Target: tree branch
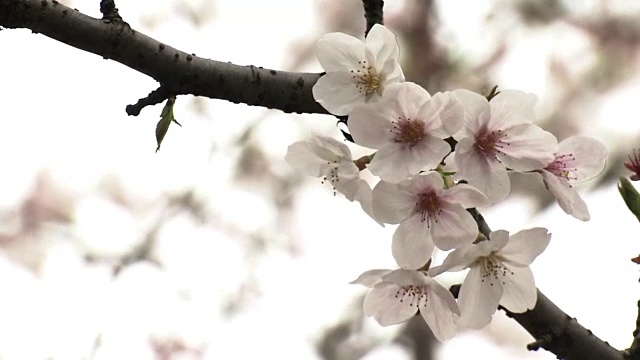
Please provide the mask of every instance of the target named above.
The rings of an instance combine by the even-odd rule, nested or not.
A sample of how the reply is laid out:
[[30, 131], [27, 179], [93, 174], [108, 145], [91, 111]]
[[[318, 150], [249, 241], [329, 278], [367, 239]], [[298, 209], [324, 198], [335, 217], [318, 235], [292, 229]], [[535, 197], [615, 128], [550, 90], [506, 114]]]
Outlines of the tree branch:
[[365, 14], [366, 24], [365, 37], [368, 33], [375, 24], [383, 24], [383, 12], [384, 0], [362, 0]]
[[[0, 27], [9, 28], [27, 28], [76, 48], [119, 62], [158, 81], [166, 93], [176, 95], [189, 94], [282, 110], [289, 113], [316, 113], [327, 114], [326, 110], [314, 100], [311, 89], [321, 74], [288, 72], [265, 69], [251, 65], [241, 66], [202, 58], [178, 50], [162, 43], [133, 29], [125, 22], [92, 18], [53, 0], [0, 0]], [[136, 115], [147, 104], [158, 103], [153, 101], [143, 102], [130, 107], [129, 115]]]

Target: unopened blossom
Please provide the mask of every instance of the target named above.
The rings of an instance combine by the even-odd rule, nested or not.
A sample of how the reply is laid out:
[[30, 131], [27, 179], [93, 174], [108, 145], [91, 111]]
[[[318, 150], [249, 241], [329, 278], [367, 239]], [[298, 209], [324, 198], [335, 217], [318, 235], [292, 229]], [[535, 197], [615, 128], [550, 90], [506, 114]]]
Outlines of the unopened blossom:
[[341, 33], [331, 33], [323, 36], [318, 42], [317, 54], [318, 59], [326, 74], [318, 79], [312, 90], [314, 99], [332, 114], [339, 115], [347, 115], [357, 105], [378, 100], [389, 84], [404, 81], [404, 77], [398, 61], [399, 55], [399, 48], [395, 35], [382, 25], [375, 24], [369, 32], [364, 42], [354, 37]]
[[364, 273], [351, 284], [360, 284], [371, 288], [364, 300], [364, 312], [366, 316], [370, 316], [383, 326], [393, 325], [406, 321], [419, 312], [438, 340], [443, 341], [451, 338], [455, 335], [457, 327], [456, 325], [460, 312], [455, 300], [449, 290], [423, 272], [404, 269], [394, 270], [371, 270]]
[[478, 227], [473, 217], [464, 209], [488, 205], [489, 201], [482, 193], [473, 187], [465, 184], [458, 184], [449, 189], [444, 189], [444, 181], [438, 172], [430, 172], [423, 175], [419, 175], [397, 184], [380, 181], [373, 190], [373, 212], [379, 221], [391, 224], [400, 224], [393, 234], [392, 253], [399, 266], [410, 269], [417, 269], [425, 265], [430, 258], [436, 246], [443, 250], [450, 250], [473, 242], [478, 234]]
[[537, 301], [537, 292], [532, 272], [529, 266], [546, 248], [550, 241], [551, 234], [544, 228], [534, 228], [523, 230], [510, 236], [506, 230], [500, 230], [492, 232], [488, 241], [483, 241], [476, 244], [470, 244], [457, 249], [449, 254], [441, 266], [433, 267], [429, 272], [433, 277], [446, 271], [458, 271], [468, 268], [470, 269], [461, 286], [458, 298], [458, 302], [461, 312], [460, 327], [465, 328], [472, 328], [477, 329], [488, 325], [499, 304], [514, 313], [521, 313], [534, 308]]
[[417, 84], [405, 82], [389, 85], [380, 101], [372, 104], [358, 106], [349, 114], [348, 124], [351, 135], [357, 144], [378, 150], [368, 167], [372, 173], [389, 182], [398, 182], [422, 171], [436, 168], [447, 154], [451, 153], [451, 146], [444, 140], [460, 130], [464, 112], [462, 105], [451, 93], [438, 93], [431, 97], [429, 93]]
[[607, 151], [605, 146], [596, 139], [576, 136], [565, 139], [559, 144], [555, 154], [555, 159], [543, 169], [539, 171], [548, 190], [553, 194], [561, 208], [567, 213], [580, 220], [586, 221], [590, 219], [590, 215], [587, 206], [573, 186], [588, 180], [596, 176], [604, 169]]
[[493, 203], [505, 198], [510, 190], [510, 183], [506, 168], [517, 171], [528, 171], [543, 168], [555, 159], [553, 153], [557, 145], [556, 137], [533, 124], [535, 96], [516, 90], [503, 90], [489, 102], [485, 97], [467, 90], [455, 90], [455, 94], [463, 103], [465, 110], [465, 118], [462, 130], [453, 137], [458, 141], [454, 158], [459, 172], [456, 176], [464, 179], [487, 195]]
[[353, 160], [349, 148], [343, 143], [329, 137], [321, 136], [315, 136], [308, 140], [297, 142], [289, 146], [285, 158], [289, 165], [301, 172], [308, 175], [322, 178], [322, 183], [329, 184], [334, 189], [334, 195], [338, 190], [350, 201], [358, 201], [365, 212], [377, 221], [373, 214], [372, 205], [372, 190], [366, 181], [360, 178], [359, 170]]

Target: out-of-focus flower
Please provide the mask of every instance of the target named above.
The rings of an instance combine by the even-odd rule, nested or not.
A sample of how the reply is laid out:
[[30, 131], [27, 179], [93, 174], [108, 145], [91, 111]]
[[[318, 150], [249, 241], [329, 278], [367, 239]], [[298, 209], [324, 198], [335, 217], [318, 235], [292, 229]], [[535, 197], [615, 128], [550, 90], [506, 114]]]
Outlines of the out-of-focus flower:
[[462, 104], [450, 93], [439, 93], [431, 97], [429, 93], [421, 87], [413, 83], [406, 82], [390, 85], [378, 103], [358, 106], [351, 112], [348, 122], [349, 129], [354, 140], [357, 144], [378, 150], [368, 167], [371, 172], [386, 181], [395, 183], [417, 174], [421, 171], [435, 169], [451, 150], [451, 146], [444, 140], [461, 129], [463, 117]]
[[536, 99], [534, 95], [515, 90], [503, 90], [489, 102], [485, 97], [467, 90], [457, 90], [453, 92], [462, 102], [465, 109], [465, 121], [461, 131], [453, 136], [458, 141], [454, 158], [459, 176], [486, 194], [493, 203], [503, 199], [509, 194], [510, 184], [506, 168], [517, 171], [529, 171], [543, 168], [554, 159], [553, 152], [558, 144], [555, 136], [532, 124]]
[[404, 76], [398, 62], [399, 54], [399, 48], [395, 35], [384, 26], [376, 24], [370, 31], [364, 43], [357, 38], [341, 33], [331, 33], [323, 36], [318, 42], [318, 59], [326, 74], [318, 79], [312, 90], [314, 99], [330, 112], [336, 115], [348, 115], [356, 105], [378, 100], [389, 84], [404, 81]]
[[573, 186], [597, 176], [604, 169], [607, 151], [605, 146], [597, 140], [589, 137], [571, 137], [562, 141], [558, 146], [554, 160], [543, 169], [539, 171], [548, 190], [553, 194], [561, 208], [567, 213], [580, 220], [587, 221], [590, 217], [587, 206]]
[[489, 201], [482, 193], [473, 187], [465, 184], [459, 184], [449, 189], [444, 189], [444, 181], [438, 172], [430, 172], [397, 184], [393, 184], [382, 181], [377, 184], [373, 191], [373, 208], [376, 218], [385, 223], [400, 224], [393, 235], [392, 253], [399, 266], [411, 269], [417, 269], [425, 265], [430, 258], [436, 246], [443, 250], [449, 250], [474, 242], [478, 233], [478, 227], [472, 216], [464, 209], [479, 206], [488, 205]]
[[465, 246], [455, 250], [448, 255], [441, 266], [433, 267], [429, 272], [433, 277], [446, 271], [459, 271], [469, 267], [470, 270], [462, 284], [458, 298], [461, 313], [460, 326], [475, 329], [483, 327], [489, 323], [499, 304], [515, 313], [521, 313], [533, 308], [537, 301], [537, 292], [532, 272], [529, 266], [538, 255], [544, 251], [550, 242], [551, 234], [544, 228], [534, 228], [521, 231], [511, 236], [504, 229], [492, 232], [489, 240]]
[[366, 316], [371, 316], [382, 325], [386, 326], [406, 321], [419, 312], [438, 340], [443, 341], [451, 338], [455, 335], [457, 327], [456, 323], [460, 313], [458, 306], [452, 294], [441, 284], [421, 271], [402, 269], [394, 270], [370, 270], [359, 276], [352, 284], [360, 284], [371, 288], [364, 300], [364, 312]]

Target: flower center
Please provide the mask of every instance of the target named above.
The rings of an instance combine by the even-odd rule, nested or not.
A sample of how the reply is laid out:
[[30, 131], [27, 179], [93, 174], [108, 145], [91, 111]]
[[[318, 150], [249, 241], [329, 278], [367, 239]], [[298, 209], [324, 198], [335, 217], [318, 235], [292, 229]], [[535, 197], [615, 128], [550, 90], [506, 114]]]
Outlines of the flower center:
[[563, 178], [567, 180], [575, 180], [577, 179], [575, 175], [571, 175], [577, 170], [575, 163], [576, 157], [572, 154], [564, 154], [560, 155], [556, 155], [555, 160], [544, 169], [548, 171], [559, 177]]
[[380, 89], [380, 85], [381, 81], [375, 70], [366, 60], [358, 61], [359, 69], [351, 70], [352, 76], [356, 83], [356, 87], [360, 93], [364, 92], [367, 96], [368, 95], [378, 92]]
[[509, 145], [509, 144], [501, 140], [506, 134], [501, 130], [488, 131], [487, 129], [481, 131], [475, 140], [475, 146], [477, 150], [487, 157], [490, 156], [496, 157], [497, 154], [504, 145]]
[[492, 254], [480, 260], [482, 272], [481, 279], [482, 282], [489, 282], [490, 286], [493, 286], [495, 282], [502, 285], [506, 285], [505, 284], [504, 278], [509, 275], [514, 275], [514, 272], [504, 265], [500, 260], [496, 259]]
[[329, 183], [332, 187], [333, 191], [333, 195], [336, 196], [337, 195], [337, 191], [335, 185], [340, 181], [338, 171], [338, 167], [339, 161], [337, 160], [333, 160], [335, 161], [328, 161], [327, 164], [330, 165], [329, 172], [322, 178], [321, 182], [322, 184]]
[[432, 219], [436, 222], [438, 221], [438, 216], [442, 210], [441, 209], [441, 205], [438, 197], [434, 190], [429, 192], [420, 194], [416, 203], [415, 212], [421, 214], [421, 222], [427, 222], [428, 228]]
[[423, 306], [426, 306], [427, 296], [427, 290], [426, 286], [407, 285], [399, 288], [395, 295], [395, 298], [400, 300], [398, 301], [402, 303], [406, 300], [409, 301], [409, 306], [414, 306], [418, 307], [422, 303]]
[[400, 143], [405, 144], [411, 147], [415, 145], [423, 138], [427, 135], [424, 129], [424, 122], [417, 120], [413, 120], [409, 118], [405, 119], [398, 117], [398, 120], [392, 122], [394, 128], [389, 131], [395, 135], [394, 140], [396, 143]]

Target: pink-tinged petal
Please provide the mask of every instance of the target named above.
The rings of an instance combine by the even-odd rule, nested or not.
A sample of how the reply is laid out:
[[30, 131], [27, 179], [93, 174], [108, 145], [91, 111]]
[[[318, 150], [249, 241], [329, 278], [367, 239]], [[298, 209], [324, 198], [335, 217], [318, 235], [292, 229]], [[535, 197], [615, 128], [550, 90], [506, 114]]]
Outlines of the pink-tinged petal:
[[537, 95], [525, 93], [517, 90], [501, 90], [499, 94], [492, 99], [489, 103], [491, 110], [491, 119], [488, 128], [492, 130], [503, 129], [519, 124], [532, 123], [535, 116], [534, 107], [537, 101]]
[[314, 99], [324, 107], [329, 112], [336, 115], [348, 115], [355, 106], [365, 103], [366, 95], [356, 86], [357, 84], [349, 72], [341, 71], [336, 72], [329, 72], [318, 79], [312, 90]]
[[397, 224], [406, 219], [414, 214], [415, 200], [415, 195], [399, 188], [396, 184], [380, 181], [374, 188], [372, 193], [373, 201], [373, 210], [376, 218], [385, 223], [393, 224]]
[[383, 276], [391, 272], [391, 270], [385, 269], [373, 269], [375, 270], [370, 270], [363, 273], [356, 279], [350, 282], [350, 284], [357, 284], [365, 286], [370, 288], [379, 283], [383, 281], [382, 276]]
[[458, 306], [453, 296], [446, 288], [435, 281], [431, 280], [431, 284], [427, 295], [426, 304], [420, 308], [421, 315], [435, 336], [440, 341], [444, 341], [454, 337], [457, 330], [457, 323], [460, 313]]
[[452, 203], [458, 203], [465, 208], [469, 208], [486, 206], [490, 204], [489, 199], [481, 192], [474, 187], [466, 184], [458, 184], [443, 193], [440, 197], [447, 202]]
[[365, 60], [365, 44], [360, 40], [352, 36], [341, 33], [331, 33], [325, 35], [317, 41], [317, 53], [318, 59], [321, 65], [326, 72], [343, 71], [349, 71], [358, 67], [360, 61]]
[[[390, 85], [385, 92], [385, 97], [391, 97], [396, 99], [396, 107], [399, 109], [398, 114], [404, 118], [408, 118], [416, 120], [425, 120], [423, 119], [417, 118], [420, 108], [431, 98], [430, 94], [422, 87], [412, 82], [403, 82]], [[396, 121], [398, 118], [394, 118], [390, 121]]]
[[551, 234], [544, 228], [533, 228], [529, 229], [523, 230], [510, 236], [508, 242], [496, 255], [505, 261], [503, 262], [511, 263], [521, 267], [530, 265], [535, 259], [539, 255], [547, 248], [551, 238]]
[[461, 131], [454, 135], [455, 140], [459, 140], [465, 136], [473, 137], [480, 132], [481, 129], [487, 126], [491, 115], [489, 104], [485, 97], [464, 89], [460, 89], [452, 92], [455, 97], [460, 100], [464, 108], [464, 122]]
[[475, 149], [473, 139], [469, 138], [463, 138], [457, 145], [454, 159], [458, 170], [456, 177], [468, 180], [469, 184], [475, 187], [487, 196], [490, 201], [495, 203], [502, 200], [508, 195], [510, 188], [510, 181], [506, 170], [502, 164], [492, 157], [487, 158]]
[[478, 232], [477, 224], [471, 215], [463, 207], [458, 204], [454, 204], [442, 203], [436, 222], [432, 217], [430, 227], [433, 241], [438, 248], [446, 251], [466, 245], [471, 244], [477, 238]]
[[359, 187], [355, 197], [355, 201], [359, 202], [364, 212], [368, 215], [375, 221], [383, 227], [384, 227], [384, 223], [377, 218], [373, 210], [373, 205], [372, 190], [368, 183], [364, 180], [359, 180]]
[[375, 60], [373, 64], [377, 70], [381, 70], [389, 60], [397, 61], [399, 57], [399, 46], [395, 34], [393, 33], [383, 25], [376, 24], [370, 30], [365, 40], [366, 47]]
[[441, 138], [445, 138], [451, 136], [460, 130], [464, 121], [464, 109], [461, 102], [450, 92], [444, 93], [436, 93], [430, 100], [423, 104], [418, 113], [417, 118], [425, 120], [425, 131], [430, 134]]
[[462, 284], [458, 298], [458, 303], [461, 313], [461, 318], [459, 322], [461, 328], [467, 328], [478, 329], [487, 325], [491, 320], [493, 315], [496, 311], [503, 293], [503, 287], [499, 285], [492, 286], [487, 282], [484, 281], [482, 268], [479, 266], [473, 266], [470, 270]]
[[399, 267], [410, 269], [416, 269], [420, 268], [426, 264], [432, 256], [435, 246], [426, 228], [426, 224], [420, 220], [420, 216], [416, 215], [402, 222], [393, 234], [392, 243], [392, 254]]
[[307, 175], [318, 177], [324, 176], [324, 171], [327, 164], [327, 159], [320, 158], [315, 150], [315, 146], [309, 142], [305, 141], [297, 142], [289, 146], [285, 156], [285, 160], [290, 166]]
[[395, 110], [390, 107], [388, 101], [381, 100], [377, 103], [356, 106], [348, 117], [348, 128], [356, 144], [370, 148], [378, 149], [393, 141], [393, 134], [391, 131], [393, 128], [392, 120], [396, 118]]
[[432, 266], [429, 270], [429, 275], [434, 277], [445, 272], [455, 272], [463, 270], [467, 268], [479, 258], [479, 254], [477, 252], [477, 246], [471, 244], [459, 248], [449, 253], [443, 262], [440, 266]]
[[384, 282], [374, 286], [372, 290], [365, 296], [363, 309], [366, 316], [372, 316], [381, 326], [387, 326], [403, 322], [415, 315], [418, 310], [417, 304], [408, 299], [396, 296], [404, 291], [401, 287], [390, 283]]
[[417, 194], [425, 192], [433, 191], [437, 192], [439, 190], [443, 189], [444, 185], [444, 181], [441, 175], [437, 172], [432, 171], [425, 174], [422, 174], [415, 177], [409, 182], [400, 184], [401, 188], [406, 185], [408, 190], [412, 193]]
[[487, 248], [482, 251], [483, 256], [486, 256], [493, 252], [499, 251], [505, 247], [509, 241], [509, 232], [505, 230], [497, 230], [491, 232], [489, 236], [489, 241], [478, 244], [478, 246], [483, 246]]
[[556, 158], [563, 156], [569, 156], [575, 160], [570, 160], [570, 167], [574, 169], [569, 175], [572, 182], [579, 183], [589, 180], [601, 173], [605, 165], [607, 153], [606, 147], [599, 141], [589, 137], [575, 136], [563, 140], [558, 146], [556, 153]]
[[518, 267], [512, 266], [507, 270], [511, 272], [502, 278], [504, 282], [503, 289], [503, 293], [500, 304], [510, 311], [516, 313], [521, 313], [531, 309], [535, 306], [537, 299], [537, 291], [532, 273], [530, 267]]
[[543, 168], [553, 161], [555, 157], [553, 153], [557, 146], [557, 140], [554, 135], [532, 124], [521, 124], [510, 127], [505, 130], [505, 135], [502, 139], [503, 142], [507, 143], [500, 148], [501, 153], [498, 156], [505, 166], [517, 171], [529, 171]]
[[577, 192], [568, 181], [553, 174], [545, 170], [541, 170], [540, 173], [547, 188], [555, 197], [559, 205], [567, 214], [571, 215], [577, 219], [584, 221], [590, 220], [590, 215], [586, 204]]
[[445, 141], [439, 138], [427, 136], [414, 146], [407, 146], [400, 143], [390, 142], [378, 151], [368, 167], [372, 174], [379, 176], [381, 179], [389, 182], [396, 183], [418, 174], [424, 170], [429, 170], [435, 168], [440, 162], [450, 151], [450, 145]]

